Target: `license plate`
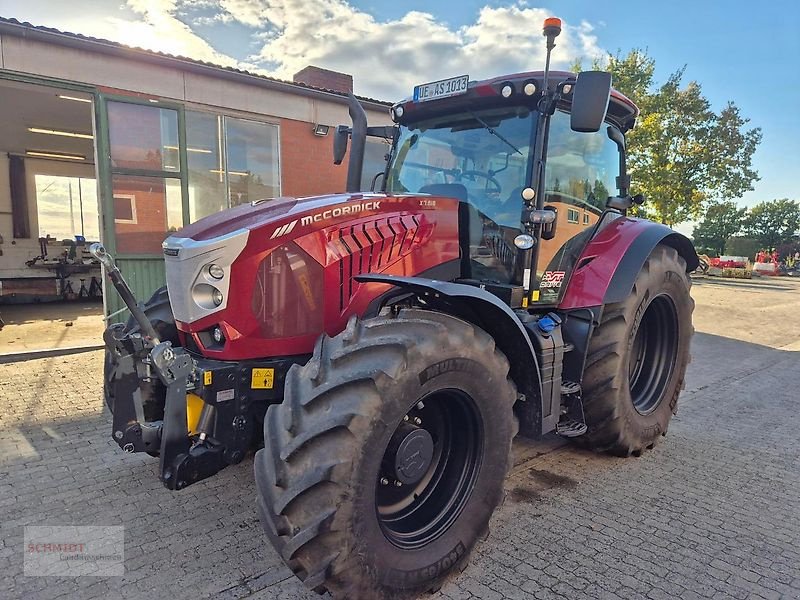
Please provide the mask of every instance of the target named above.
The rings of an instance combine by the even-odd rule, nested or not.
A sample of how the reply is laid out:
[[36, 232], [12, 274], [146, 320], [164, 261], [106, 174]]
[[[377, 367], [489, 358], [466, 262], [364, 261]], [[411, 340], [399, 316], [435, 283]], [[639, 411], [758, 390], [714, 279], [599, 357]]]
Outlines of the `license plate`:
[[413, 97], [413, 102], [423, 102], [466, 93], [469, 80], [469, 75], [464, 75], [451, 78], [419, 85], [414, 88]]

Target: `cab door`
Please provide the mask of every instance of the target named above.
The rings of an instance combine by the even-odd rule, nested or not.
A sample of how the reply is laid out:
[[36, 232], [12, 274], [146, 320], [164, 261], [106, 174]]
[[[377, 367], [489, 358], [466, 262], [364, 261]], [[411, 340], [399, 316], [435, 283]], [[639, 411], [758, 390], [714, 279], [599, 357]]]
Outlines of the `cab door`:
[[617, 178], [620, 173], [620, 157], [618, 145], [607, 136], [610, 125], [603, 125], [597, 133], [576, 132], [571, 129], [569, 113], [557, 110], [551, 119], [548, 139], [545, 178], [545, 191], [544, 204], [557, 210], [555, 238], [548, 240], [541, 240], [536, 269], [538, 288], [534, 286], [531, 299], [535, 304], [557, 304], [567, 284], [574, 264], [590, 237], [593, 229], [604, 211], [607, 198], [617, 194]]

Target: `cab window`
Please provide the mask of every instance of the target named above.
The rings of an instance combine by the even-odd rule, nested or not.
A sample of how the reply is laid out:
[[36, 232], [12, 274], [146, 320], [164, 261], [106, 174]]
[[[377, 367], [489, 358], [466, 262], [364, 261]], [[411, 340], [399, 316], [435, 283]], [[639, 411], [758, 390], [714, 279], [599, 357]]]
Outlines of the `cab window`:
[[568, 112], [557, 111], [551, 118], [546, 167], [544, 205], [554, 207], [557, 211], [556, 236], [551, 240], [542, 240], [537, 263], [537, 279], [541, 282], [546, 272], [557, 274], [545, 277], [547, 284], [539, 286], [538, 301], [544, 303], [556, 303], [560, 297], [561, 285], [565, 285], [572, 265], [570, 256], [581, 249], [590, 229], [598, 221], [608, 197], [617, 193], [616, 179], [619, 174], [620, 153], [616, 143], [608, 137], [608, 125], [604, 125], [597, 133], [581, 133], [572, 131]]

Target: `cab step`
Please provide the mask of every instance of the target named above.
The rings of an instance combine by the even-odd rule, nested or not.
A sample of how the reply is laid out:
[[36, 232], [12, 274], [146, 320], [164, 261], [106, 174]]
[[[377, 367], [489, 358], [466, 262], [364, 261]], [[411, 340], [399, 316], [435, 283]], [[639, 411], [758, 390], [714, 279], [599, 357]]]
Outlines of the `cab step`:
[[561, 417], [556, 427], [556, 433], [561, 436], [570, 438], [580, 436], [586, 433], [588, 428], [585, 422], [584, 414], [581, 396], [581, 385], [576, 382], [562, 379], [561, 386], [562, 402]]
[[562, 380], [561, 385], [561, 394], [567, 396], [565, 395], [570, 395], [579, 394], [581, 391], [581, 385], [576, 382], [566, 380]]
[[556, 425], [556, 433], [561, 436], [570, 438], [574, 437], [578, 437], [585, 434], [589, 428], [585, 423], [570, 419], [563, 419]]

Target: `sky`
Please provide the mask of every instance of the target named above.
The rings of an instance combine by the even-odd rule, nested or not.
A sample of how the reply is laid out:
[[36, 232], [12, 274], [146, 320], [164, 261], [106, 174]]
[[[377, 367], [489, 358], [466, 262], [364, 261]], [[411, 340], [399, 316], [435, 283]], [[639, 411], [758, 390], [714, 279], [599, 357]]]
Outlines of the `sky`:
[[739, 0], [674, 0], [670, 2], [557, 0], [546, 3], [530, 0], [402, 0], [93, 0], [66, 3], [61, 0], [0, 0], [0, 16], [249, 70], [285, 79], [309, 64], [353, 74], [356, 94], [393, 101], [409, 96], [415, 84], [466, 73], [475, 79], [544, 67], [544, 45], [540, 26], [546, 16], [559, 16], [565, 25], [554, 52], [554, 67], [566, 67], [579, 57], [587, 67], [593, 58], [634, 48], [646, 49], [656, 62], [656, 82], [663, 82], [675, 70], [686, 66], [684, 81], [698, 81], [716, 111], [732, 100], [750, 120], [748, 127], [761, 127], [764, 136], [753, 161], [762, 179], [737, 202], [745, 206], [777, 198], [800, 199], [795, 180], [800, 176], [800, 4], [792, 0], [775, 0], [756, 4]]

